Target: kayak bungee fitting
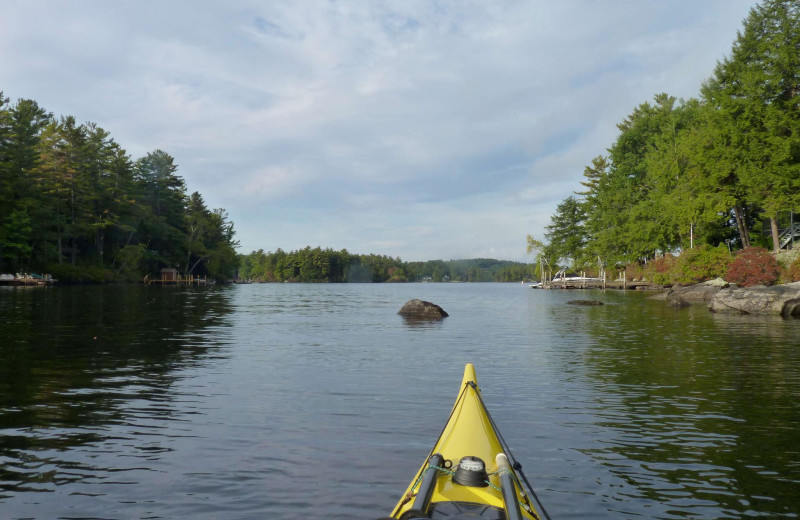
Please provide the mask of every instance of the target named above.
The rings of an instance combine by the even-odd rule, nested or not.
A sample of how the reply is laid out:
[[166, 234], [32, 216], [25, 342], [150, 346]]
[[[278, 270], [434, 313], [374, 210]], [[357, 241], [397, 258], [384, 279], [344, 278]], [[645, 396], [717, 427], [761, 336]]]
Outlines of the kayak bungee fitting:
[[[519, 463], [515, 460], [482, 400], [473, 364], [467, 364], [459, 393], [449, 418], [426, 460], [387, 520], [437, 519], [462, 520], [551, 520], [526, 478]], [[531, 497], [536, 501], [538, 512], [531, 502]]]

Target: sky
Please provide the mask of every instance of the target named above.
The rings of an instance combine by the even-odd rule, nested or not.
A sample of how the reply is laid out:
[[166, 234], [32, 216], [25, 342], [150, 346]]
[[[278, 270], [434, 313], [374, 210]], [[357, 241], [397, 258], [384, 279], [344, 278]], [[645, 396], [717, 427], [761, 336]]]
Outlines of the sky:
[[73, 115], [79, 122], [93, 122], [105, 129], [135, 159], [159, 148], [173, 156], [190, 192], [199, 190], [210, 208], [225, 208], [235, 224], [241, 252], [295, 250], [308, 246], [400, 257], [404, 261], [469, 258], [533, 261], [525, 251], [527, 233], [541, 238], [558, 203], [579, 189], [584, 167], [614, 143], [620, 122], [638, 105], [663, 92], [684, 99], [696, 97], [718, 61], [728, 54], [753, 0], [541, 0], [227, 1], [11, 0], [3, 3], [0, 18], [0, 90], [13, 101], [29, 97], [56, 116]]

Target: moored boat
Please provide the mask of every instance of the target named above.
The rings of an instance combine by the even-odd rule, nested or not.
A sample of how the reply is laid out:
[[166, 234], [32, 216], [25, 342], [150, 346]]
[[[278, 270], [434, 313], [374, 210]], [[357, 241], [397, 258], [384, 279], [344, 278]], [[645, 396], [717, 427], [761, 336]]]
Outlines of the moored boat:
[[[467, 364], [459, 393], [447, 422], [428, 456], [388, 519], [407, 520], [415, 519], [482, 520], [549, 520], [549, 517], [536, 496], [522, 471], [521, 465], [515, 460], [482, 400], [473, 364]], [[532, 500], [536, 502], [538, 509], [533, 505]]]

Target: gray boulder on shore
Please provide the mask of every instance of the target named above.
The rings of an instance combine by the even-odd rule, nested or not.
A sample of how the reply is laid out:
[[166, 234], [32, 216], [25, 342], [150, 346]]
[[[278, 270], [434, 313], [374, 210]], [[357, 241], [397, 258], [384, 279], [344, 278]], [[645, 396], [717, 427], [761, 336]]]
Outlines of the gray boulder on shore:
[[664, 299], [667, 303], [677, 307], [681, 307], [696, 303], [702, 303], [709, 304], [717, 293], [724, 288], [729, 287], [729, 284], [720, 278], [698, 284], [686, 286], [676, 286], [670, 289], [665, 295]]
[[448, 313], [443, 310], [440, 306], [430, 302], [417, 299], [412, 299], [405, 303], [398, 313], [400, 315], [409, 318], [428, 320], [437, 320], [448, 316]]
[[746, 288], [734, 287], [723, 289], [716, 293], [709, 304], [709, 308], [712, 312], [742, 314], [762, 314], [800, 317], [800, 282], [774, 286], [755, 286]]

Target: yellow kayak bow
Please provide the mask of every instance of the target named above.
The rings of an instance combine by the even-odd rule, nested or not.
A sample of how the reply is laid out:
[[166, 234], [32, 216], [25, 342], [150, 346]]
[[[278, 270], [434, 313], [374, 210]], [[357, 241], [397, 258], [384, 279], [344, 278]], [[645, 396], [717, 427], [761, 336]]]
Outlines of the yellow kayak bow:
[[467, 363], [459, 393], [449, 418], [429, 455], [389, 518], [400, 520], [425, 519], [540, 520], [540, 516], [529, 500], [533, 497], [548, 520], [547, 515], [521, 471], [521, 466], [515, 462], [484, 405], [473, 365]]

